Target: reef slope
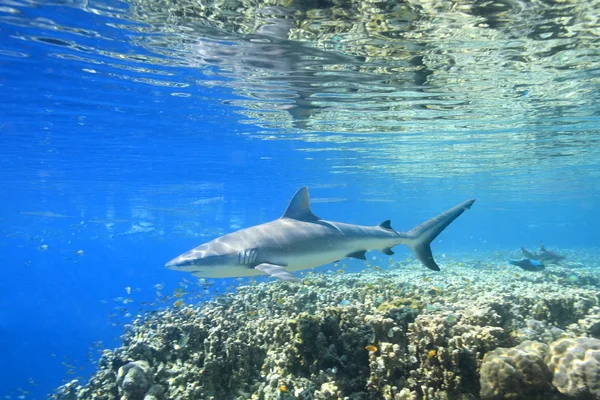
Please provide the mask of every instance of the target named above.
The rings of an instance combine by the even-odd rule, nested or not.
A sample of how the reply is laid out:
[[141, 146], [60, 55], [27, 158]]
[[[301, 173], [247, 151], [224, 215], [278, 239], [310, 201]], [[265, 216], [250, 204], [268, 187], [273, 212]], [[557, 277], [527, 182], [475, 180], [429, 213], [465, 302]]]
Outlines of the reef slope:
[[[63, 399], [393, 399], [487, 399], [598, 398], [600, 391], [595, 387], [600, 371], [597, 352], [600, 317], [598, 282], [600, 277], [595, 268], [551, 266], [541, 273], [526, 272], [503, 264], [445, 262], [440, 273], [429, 272], [415, 264], [404, 262], [384, 271], [373, 268], [357, 274], [309, 274], [298, 284], [272, 281], [238, 288], [236, 292], [200, 305], [171, 308], [139, 317], [124, 333], [122, 347], [104, 351], [97, 371], [85, 385], [73, 381], [60, 387], [50, 398]], [[569, 354], [571, 348], [584, 355], [589, 378], [568, 368], [577, 364]], [[561, 343], [565, 337], [573, 340]]]

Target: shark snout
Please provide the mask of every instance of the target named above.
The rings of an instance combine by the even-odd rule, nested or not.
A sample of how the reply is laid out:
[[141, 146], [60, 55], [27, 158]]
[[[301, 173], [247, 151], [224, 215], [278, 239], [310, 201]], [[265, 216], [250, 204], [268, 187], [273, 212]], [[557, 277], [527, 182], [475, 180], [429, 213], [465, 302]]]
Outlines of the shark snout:
[[197, 258], [188, 253], [185, 253], [171, 260], [165, 264], [166, 267], [174, 270], [185, 271], [189, 271], [197, 269], [196, 262]]

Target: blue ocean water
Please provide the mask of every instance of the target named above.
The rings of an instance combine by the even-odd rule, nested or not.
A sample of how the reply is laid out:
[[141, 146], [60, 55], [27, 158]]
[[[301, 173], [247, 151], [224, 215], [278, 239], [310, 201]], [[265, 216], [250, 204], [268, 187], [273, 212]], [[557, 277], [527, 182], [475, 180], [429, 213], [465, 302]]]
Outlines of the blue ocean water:
[[[480, 80], [504, 81], [512, 93], [496, 97], [499, 86], [474, 87], [458, 83], [441, 98], [439, 88], [416, 80], [387, 94], [396, 100], [384, 112], [375, 105], [385, 99], [371, 96], [360, 81], [346, 93], [352, 79], [340, 76], [339, 91], [307, 93], [312, 84], [299, 81], [320, 78], [334, 86], [337, 81], [327, 74], [303, 76], [295, 63], [261, 67], [266, 61], [252, 52], [266, 49], [248, 46], [230, 54], [240, 37], [213, 33], [224, 26], [198, 27], [198, 35], [223, 46], [220, 57], [186, 49], [196, 57], [185, 58], [186, 50], [177, 40], [195, 27], [165, 33], [140, 16], [133, 3], [1, 1], [0, 6], [0, 181], [0, 250], [3, 276], [0, 280], [0, 397], [40, 399], [67, 380], [90, 377], [101, 350], [117, 346], [125, 325], [139, 312], [172, 305], [174, 291], [186, 284], [181, 274], [164, 268], [165, 262], [192, 247], [233, 230], [278, 218], [296, 189], [309, 186], [315, 212], [323, 218], [369, 225], [391, 218], [394, 228], [404, 231], [470, 197], [479, 199], [471, 211], [455, 222], [434, 244], [434, 254], [501, 251], [536, 246], [542, 240], [550, 247], [568, 249], [596, 247], [600, 236], [597, 217], [600, 210], [598, 77], [597, 40], [577, 54], [569, 54], [585, 45], [584, 38], [572, 38], [573, 45], [550, 55], [564, 56], [557, 69], [527, 68], [505, 76], [499, 70], [484, 70]], [[184, 300], [203, 301], [250, 280], [210, 280]], [[553, 99], [543, 89], [554, 84], [565, 90]], [[248, 51], [257, 58], [236, 65]], [[420, 96], [434, 105], [412, 104]], [[385, 84], [369, 74], [373, 87]], [[409, 256], [408, 249], [399, 249], [397, 258]], [[361, 261], [351, 262], [356, 271], [362, 269]], [[565, 77], [558, 72], [570, 68], [572, 73]], [[323, 54], [298, 59], [323, 59]], [[367, 61], [352, 59], [353, 66]], [[260, 75], [260, 67], [272, 74]], [[336, 96], [349, 98], [336, 103]]]

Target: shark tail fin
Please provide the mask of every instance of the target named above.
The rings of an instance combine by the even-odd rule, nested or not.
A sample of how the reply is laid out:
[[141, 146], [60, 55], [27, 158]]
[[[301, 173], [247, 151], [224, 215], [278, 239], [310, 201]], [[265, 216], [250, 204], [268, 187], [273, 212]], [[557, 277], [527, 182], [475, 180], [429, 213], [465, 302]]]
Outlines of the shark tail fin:
[[523, 254], [526, 258], [530, 258], [531, 259], [535, 258], [535, 257], [532, 253], [525, 249], [526, 248], [521, 247], [521, 250]]
[[451, 223], [465, 211], [469, 209], [476, 200], [472, 199], [464, 202], [429, 220], [419, 225], [411, 230], [407, 233], [410, 239], [405, 242], [419, 261], [428, 268], [435, 271], [439, 271], [440, 269], [433, 257], [430, 246], [432, 241]]

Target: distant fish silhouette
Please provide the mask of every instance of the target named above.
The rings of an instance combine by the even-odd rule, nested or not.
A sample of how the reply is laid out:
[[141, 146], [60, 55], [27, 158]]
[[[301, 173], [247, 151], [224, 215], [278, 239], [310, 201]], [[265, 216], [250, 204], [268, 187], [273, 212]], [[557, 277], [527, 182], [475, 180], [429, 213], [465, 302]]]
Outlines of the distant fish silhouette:
[[544, 269], [545, 265], [541, 262], [537, 260], [533, 259], [525, 258], [526, 259], [518, 260], [509, 260], [509, 263], [516, 266], [528, 271], [540, 271]]
[[543, 263], [553, 264], [557, 264], [561, 261], [567, 257], [561, 255], [557, 253], [546, 249], [543, 243], [541, 243], [539, 251], [534, 253], [530, 252], [521, 246], [522, 253], [526, 258], [539, 261]]

